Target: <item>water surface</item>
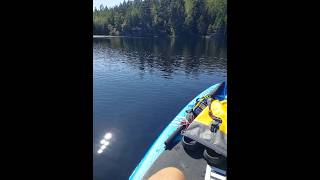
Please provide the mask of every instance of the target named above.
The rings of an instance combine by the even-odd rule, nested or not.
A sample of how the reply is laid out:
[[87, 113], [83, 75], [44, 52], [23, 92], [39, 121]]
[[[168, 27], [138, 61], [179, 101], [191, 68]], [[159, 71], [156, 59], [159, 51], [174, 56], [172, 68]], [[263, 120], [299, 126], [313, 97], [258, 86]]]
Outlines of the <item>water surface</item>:
[[[111, 37], [94, 39], [93, 44], [93, 80], [94, 84], [93, 105], [94, 114], [93, 145], [94, 162], [93, 167], [95, 180], [110, 179], [127, 179], [157, 136], [184, 106], [198, 94], [211, 85], [226, 80], [227, 74], [227, 58], [226, 43], [223, 38], [210, 39], [172, 38], [144, 38]], [[112, 135], [108, 144], [102, 153], [97, 153], [101, 146], [100, 142], [109, 131]]]

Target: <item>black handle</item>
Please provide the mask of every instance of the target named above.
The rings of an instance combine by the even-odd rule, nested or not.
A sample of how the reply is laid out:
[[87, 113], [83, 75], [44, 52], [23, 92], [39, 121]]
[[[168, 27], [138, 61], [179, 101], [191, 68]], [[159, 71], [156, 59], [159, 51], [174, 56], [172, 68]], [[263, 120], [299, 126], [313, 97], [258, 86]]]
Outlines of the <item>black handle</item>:
[[178, 128], [177, 129], [172, 135], [171, 133], [171, 136], [166, 140], [164, 144], [165, 144], [166, 148], [166, 149], [170, 146], [177, 135], [180, 134], [183, 129], [185, 129], [185, 125], [183, 125]]

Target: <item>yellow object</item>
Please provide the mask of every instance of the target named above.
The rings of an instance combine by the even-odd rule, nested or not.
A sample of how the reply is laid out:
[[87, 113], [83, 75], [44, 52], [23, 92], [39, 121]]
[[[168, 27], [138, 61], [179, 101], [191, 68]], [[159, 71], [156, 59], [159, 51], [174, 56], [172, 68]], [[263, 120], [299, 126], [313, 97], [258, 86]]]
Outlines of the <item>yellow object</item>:
[[[220, 126], [219, 130], [225, 134], [227, 134], [227, 100], [220, 101], [218, 100], [213, 100], [211, 104], [211, 110], [213, 115], [222, 119], [222, 123]], [[194, 121], [201, 123], [207, 126], [211, 125], [210, 124], [213, 120], [209, 115], [209, 109], [207, 106], [195, 119]]]

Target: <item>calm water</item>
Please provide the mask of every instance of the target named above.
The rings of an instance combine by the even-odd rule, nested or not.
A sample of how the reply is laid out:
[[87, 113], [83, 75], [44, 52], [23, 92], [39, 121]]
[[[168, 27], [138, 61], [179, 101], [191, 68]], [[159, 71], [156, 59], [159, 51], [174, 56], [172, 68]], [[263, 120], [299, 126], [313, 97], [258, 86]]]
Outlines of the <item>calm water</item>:
[[[195, 96], [211, 85], [226, 80], [227, 76], [227, 58], [226, 43], [224, 39], [218, 38], [213, 40], [199, 39], [131, 38], [111, 37], [113, 38], [94, 39], [93, 43], [94, 93], [94, 125], [93, 143], [94, 165], [94, 180], [111, 179], [127, 179], [147, 150], [159, 134], [183, 107]], [[98, 153], [101, 146], [100, 142], [108, 132], [112, 134], [109, 143], [103, 151]]]

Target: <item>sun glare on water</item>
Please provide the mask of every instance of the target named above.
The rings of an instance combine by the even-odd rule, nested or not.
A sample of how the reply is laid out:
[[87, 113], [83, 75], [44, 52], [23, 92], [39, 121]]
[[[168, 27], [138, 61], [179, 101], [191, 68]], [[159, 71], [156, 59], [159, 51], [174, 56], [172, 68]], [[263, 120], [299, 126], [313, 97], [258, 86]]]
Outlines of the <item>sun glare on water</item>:
[[103, 153], [104, 151], [110, 143], [110, 139], [112, 138], [112, 133], [109, 132], [105, 134], [102, 140], [100, 140], [100, 145], [101, 143], [100, 149], [96, 152], [99, 154]]

